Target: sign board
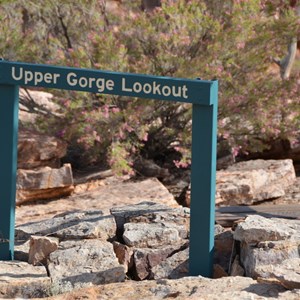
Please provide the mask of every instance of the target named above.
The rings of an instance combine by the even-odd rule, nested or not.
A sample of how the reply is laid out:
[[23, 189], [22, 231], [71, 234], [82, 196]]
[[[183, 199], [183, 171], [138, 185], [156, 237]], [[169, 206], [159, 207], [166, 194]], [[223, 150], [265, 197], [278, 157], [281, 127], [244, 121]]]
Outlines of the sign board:
[[96, 70], [12, 62], [1, 60], [0, 65], [0, 138], [1, 142], [0, 153], [0, 234], [0, 260], [10, 260], [14, 258], [15, 197], [16, 191], [17, 147], [18, 117], [19, 86], [54, 88], [60, 89], [143, 98], [190, 103], [192, 104], [192, 153], [190, 247], [189, 268], [191, 275], [211, 276], [213, 263], [214, 231], [216, 157], [218, 81], [206, 81], [125, 73]]

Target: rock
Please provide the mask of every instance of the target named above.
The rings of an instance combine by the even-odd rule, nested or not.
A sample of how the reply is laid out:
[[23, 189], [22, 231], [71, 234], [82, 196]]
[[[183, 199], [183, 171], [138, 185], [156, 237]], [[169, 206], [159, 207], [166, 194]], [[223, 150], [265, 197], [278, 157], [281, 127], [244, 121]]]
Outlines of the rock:
[[45, 237], [35, 236], [31, 236], [30, 243], [29, 254], [28, 263], [34, 265], [46, 265], [49, 254], [57, 250], [59, 242], [57, 238]]
[[66, 155], [67, 144], [61, 140], [54, 137], [43, 135], [22, 129], [20, 129], [18, 136], [18, 168], [23, 169], [32, 169], [34, 168], [48, 166], [52, 168], [59, 168], [60, 164], [60, 159]]
[[181, 227], [181, 236], [188, 235], [189, 219], [189, 209], [185, 208], [172, 208], [168, 206], [153, 202], [141, 202], [137, 204], [118, 207], [111, 209], [111, 214], [115, 217], [118, 229], [118, 230], [123, 231], [123, 227], [125, 223], [130, 222], [158, 223], [162, 223]]
[[[241, 262], [245, 270], [246, 275], [254, 278], [261, 277], [262, 272], [265, 270], [268, 275], [268, 270], [272, 269], [274, 265], [284, 264], [285, 260], [292, 259], [299, 259], [300, 257], [299, 249], [300, 245], [300, 220], [290, 220], [275, 218], [267, 219], [260, 216], [248, 216], [244, 222], [238, 224], [233, 236], [236, 240], [241, 241]], [[299, 272], [299, 266], [295, 265], [293, 272], [295, 273]]]
[[228, 272], [230, 268], [230, 264], [232, 259], [235, 255], [235, 242], [233, 238], [233, 234], [232, 231], [224, 231], [218, 234], [215, 234], [215, 244], [214, 259], [214, 263], [220, 265], [226, 273], [227, 272]]
[[300, 177], [297, 177], [295, 183], [291, 186], [287, 187], [285, 190], [285, 195], [279, 198], [272, 201], [272, 203], [277, 205], [278, 204], [300, 204]]
[[223, 267], [218, 264], [214, 264], [213, 267], [213, 278], [216, 279], [224, 277], [227, 277], [228, 275], [228, 274], [223, 268]]
[[177, 279], [186, 276], [188, 276], [188, 270], [189, 248], [188, 248], [184, 250], [176, 253], [166, 259], [159, 264], [153, 267], [151, 271], [151, 278], [156, 279], [168, 278], [171, 279]]
[[[258, 283], [257, 281], [250, 278], [240, 277], [225, 277], [218, 279], [211, 279], [200, 277], [187, 277], [175, 280], [169, 280], [165, 279], [156, 281], [152, 280], [148, 280], [140, 282], [130, 281], [123, 283], [115, 283], [107, 285], [102, 285], [92, 289], [86, 289], [70, 294], [70, 299], [90, 299], [113, 300], [136, 300], [145, 299], [153, 300], [171, 299], [208, 300], [242, 300], [250, 299], [257, 300], [269, 299], [288, 300], [298, 300], [300, 295], [300, 290], [287, 291], [283, 288], [275, 284]], [[65, 300], [67, 295], [58, 295], [49, 299], [54, 300]]]
[[[284, 160], [255, 160], [237, 163], [229, 167], [225, 170], [221, 170], [217, 171], [216, 182], [216, 205], [249, 205], [266, 200], [271, 200], [275, 203], [273, 199], [278, 198], [281, 204], [282, 200], [289, 203], [292, 197], [294, 203], [299, 203], [299, 187], [295, 189], [292, 195], [288, 191], [293, 188], [296, 181], [295, 168], [294, 170], [293, 162], [289, 159]], [[185, 206], [190, 207], [190, 184], [185, 194]]]
[[265, 241], [270, 241], [287, 240], [293, 236], [297, 238], [300, 243], [300, 221], [296, 220], [290, 220], [275, 218], [268, 219], [258, 215], [252, 215], [247, 217], [245, 221], [238, 224], [236, 229], [234, 233], [234, 239], [240, 241], [250, 244]]
[[14, 297], [29, 298], [44, 297], [48, 295], [48, 291], [51, 283], [50, 279], [47, 275], [46, 267], [40, 266], [33, 266], [27, 263], [18, 261], [0, 261], [0, 298], [16, 298]]
[[114, 239], [116, 234], [116, 224], [113, 216], [109, 215], [103, 216], [102, 211], [81, 211], [77, 212], [69, 212], [64, 214], [60, 214], [51, 219], [42, 221], [34, 222], [22, 225], [16, 227], [16, 239], [24, 240], [28, 239], [33, 235], [37, 235], [41, 236], [50, 235], [59, 238], [60, 240], [79, 239], [84, 239], [82, 238], [90, 239], [94, 238], [95, 239], [107, 240]]
[[[258, 268], [276, 264], [281, 264], [287, 259], [299, 258], [299, 242], [291, 241], [279, 241], [275, 242], [262, 242], [257, 245], [249, 245], [245, 243], [242, 243], [241, 248], [241, 263], [245, 270], [245, 275], [251, 277], [255, 279], [258, 277]], [[297, 270], [294, 271], [297, 272]]]
[[230, 276], [244, 276], [245, 272], [243, 268], [240, 264], [240, 259], [239, 255], [236, 255], [236, 256], [233, 263], [231, 267], [230, 274]]
[[60, 249], [50, 254], [48, 266], [49, 272], [52, 282], [52, 291], [61, 292], [69, 291], [75, 288], [79, 288], [87, 286], [116, 282], [120, 282], [125, 280], [125, 272], [124, 267], [120, 265], [113, 250], [113, 245], [109, 242], [98, 240], [83, 240], [79, 241], [68, 241], [60, 243]]
[[171, 176], [168, 169], [158, 166], [154, 161], [140, 157], [134, 161], [134, 169], [140, 174], [147, 177], [154, 177], [162, 180], [167, 178]]
[[26, 240], [25, 242], [21, 240], [22, 241], [15, 240], [14, 255], [14, 259], [20, 261], [28, 262], [29, 257], [30, 241], [31, 240]]
[[173, 254], [187, 247], [185, 244], [175, 246], [173, 245], [156, 249], [143, 248], [135, 249], [134, 252], [134, 272], [136, 279], [141, 280], [149, 279], [149, 277], [151, 274], [151, 269], [156, 266], [169, 257]]
[[163, 224], [135, 223], [128, 223], [124, 225], [123, 239], [127, 246], [142, 248], [152, 248], [180, 243], [183, 240], [180, 238], [178, 230], [175, 228], [170, 227]]
[[258, 267], [256, 270], [257, 276], [259, 281], [277, 283], [288, 289], [300, 289], [300, 258], [289, 259], [285, 260], [280, 264], [271, 265]]
[[292, 160], [287, 159], [285, 160], [255, 160], [238, 163], [223, 171], [218, 171], [216, 183], [217, 185], [216, 203], [224, 205], [236, 205], [245, 204], [249, 205], [261, 201], [268, 199], [277, 198], [285, 195], [285, 188], [286, 188], [294, 183], [296, 178]]
[[120, 264], [124, 266], [124, 267], [126, 274], [131, 267], [132, 269], [133, 263], [133, 249], [127, 246], [116, 241], [114, 241], [113, 244], [114, 251], [118, 260]]
[[43, 167], [38, 169], [30, 170], [19, 169], [17, 172], [17, 189], [16, 204], [18, 205], [30, 201], [42, 199], [48, 199], [60, 197], [70, 195], [74, 189], [73, 182], [72, 170], [70, 164], [66, 164], [58, 169], [53, 169], [49, 167]]

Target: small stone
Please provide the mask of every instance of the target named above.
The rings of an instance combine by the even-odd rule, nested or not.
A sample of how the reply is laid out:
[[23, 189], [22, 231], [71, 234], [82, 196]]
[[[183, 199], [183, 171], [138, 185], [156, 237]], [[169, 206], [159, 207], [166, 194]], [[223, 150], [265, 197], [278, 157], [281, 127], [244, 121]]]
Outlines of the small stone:
[[50, 253], [51, 253], [58, 249], [59, 242], [60, 241], [56, 238], [36, 236], [31, 236], [30, 243], [29, 256], [28, 261], [30, 264], [37, 265], [46, 265], [47, 263], [47, 259]]
[[152, 268], [151, 273], [151, 278], [156, 279], [168, 278], [169, 279], [177, 279], [186, 276], [188, 276], [189, 268], [188, 264], [189, 262], [189, 248], [185, 249], [185, 250], [178, 252], [171, 256], [166, 259], [159, 264]]
[[214, 264], [213, 267], [213, 278], [215, 279], [219, 278], [226, 277], [228, 276], [227, 272], [218, 264]]
[[124, 267], [126, 274], [131, 267], [132, 269], [133, 263], [133, 249], [127, 246], [116, 241], [114, 241], [113, 244], [114, 251], [117, 257], [120, 264], [124, 266]]
[[239, 255], [236, 255], [236, 256], [233, 263], [231, 267], [230, 276], [244, 276], [245, 272], [243, 268], [240, 264], [240, 259]]

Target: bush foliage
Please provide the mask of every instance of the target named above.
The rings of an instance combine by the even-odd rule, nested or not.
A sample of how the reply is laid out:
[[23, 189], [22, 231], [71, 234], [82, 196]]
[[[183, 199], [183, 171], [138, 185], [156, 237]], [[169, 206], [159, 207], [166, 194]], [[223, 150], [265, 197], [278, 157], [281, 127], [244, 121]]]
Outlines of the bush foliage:
[[[139, 1], [105, 1], [93, 0], [63, 1], [51, 0], [39, 1], [21, 0], [16, 1], [1, 1], [0, 14], [0, 55], [9, 60], [62, 65], [187, 78], [218, 79], [220, 83], [219, 104], [219, 135], [228, 140], [236, 154], [262, 150], [270, 140], [282, 138], [296, 141], [300, 126], [299, 66], [295, 65], [287, 81], [281, 78], [275, 59], [286, 57], [288, 44], [299, 38], [299, 18], [289, 1], [280, 0], [201, 0], [161, 0], [161, 6], [152, 11], [141, 11]], [[82, 156], [86, 165], [106, 160], [118, 172], [132, 172], [132, 160], [141, 153], [151, 158], [163, 155], [169, 151], [176, 151], [178, 159], [174, 162], [177, 166], [186, 167], [190, 164], [191, 126], [191, 105], [121, 97], [60, 91], [53, 91], [61, 110], [61, 116], [41, 115], [36, 123], [27, 126], [61, 137], [69, 143], [70, 154], [75, 160]]]

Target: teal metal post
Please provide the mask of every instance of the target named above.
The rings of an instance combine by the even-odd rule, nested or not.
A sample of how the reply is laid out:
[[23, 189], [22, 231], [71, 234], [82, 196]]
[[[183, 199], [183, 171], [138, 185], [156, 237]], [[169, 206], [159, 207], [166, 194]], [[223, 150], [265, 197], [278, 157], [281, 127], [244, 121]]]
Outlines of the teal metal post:
[[0, 85], [0, 139], [1, 143], [0, 148], [0, 188], [1, 192], [0, 201], [0, 260], [14, 260], [14, 237], [15, 215], [16, 180], [17, 160], [17, 146], [18, 124], [18, 103], [19, 97], [18, 93], [19, 89], [17, 85]]
[[192, 169], [191, 176], [190, 233], [189, 272], [191, 276], [196, 276], [201, 275], [207, 277], [212, 277], [213, 267], [214, 234], [215, 212], [215, 193], [216, 171], [216, 153], [217, 131], [217, 103], [218, 83], [214, 82], [211, 95], [213, 104], [209, 106], [204, 106], [197, 104], [193, 104], [192, 127]]

